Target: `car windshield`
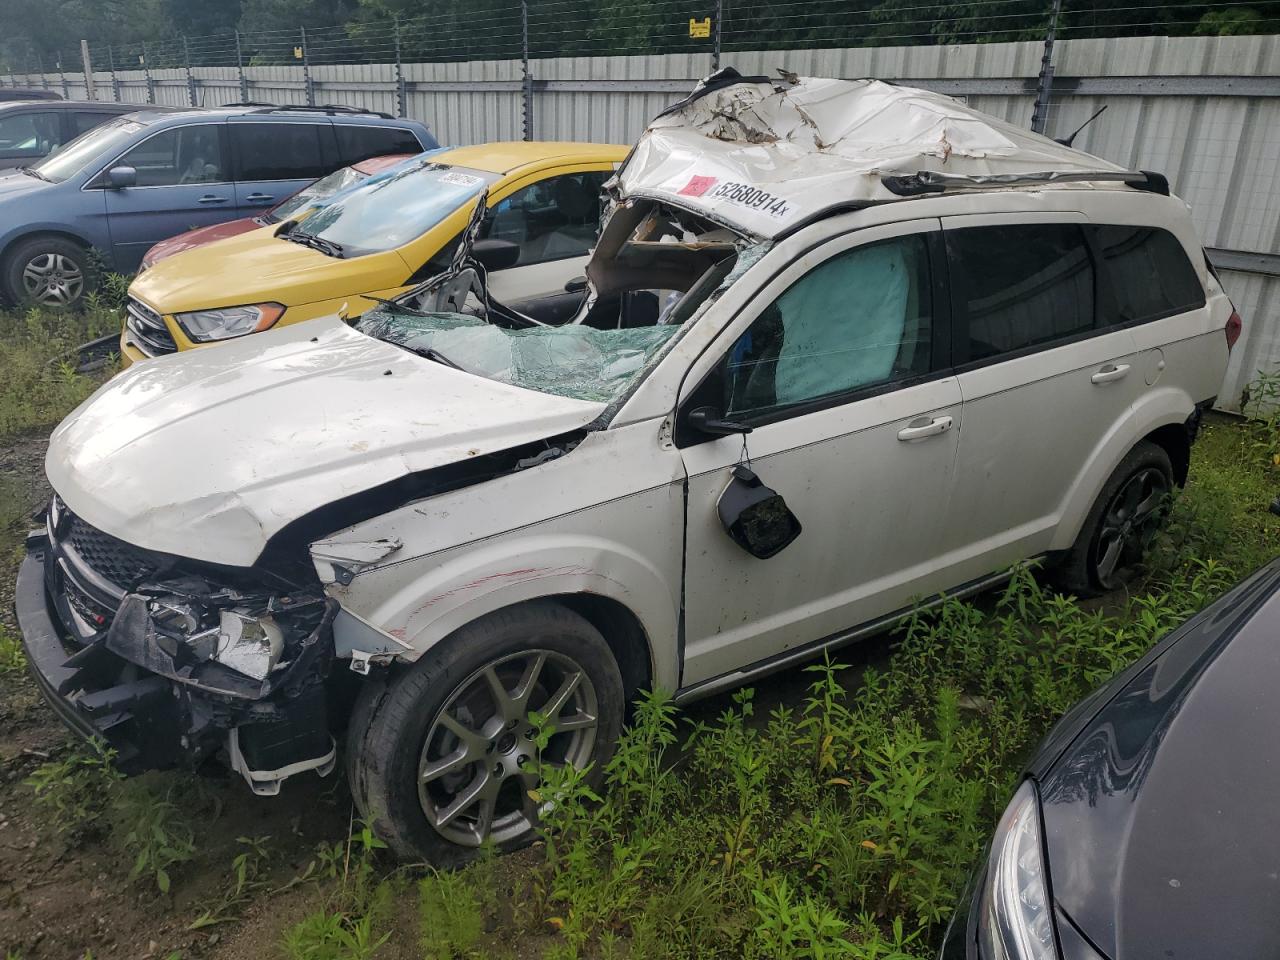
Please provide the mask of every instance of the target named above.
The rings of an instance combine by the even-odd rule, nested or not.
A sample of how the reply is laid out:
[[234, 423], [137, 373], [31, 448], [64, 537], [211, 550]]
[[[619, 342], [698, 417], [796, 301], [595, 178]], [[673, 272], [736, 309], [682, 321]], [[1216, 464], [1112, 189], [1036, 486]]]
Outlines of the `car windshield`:
[[370, 178], [357, 188], [337, 197], [307, 218], [300, 231], [340, 245], [347, 257], [394, 249], [418, 237], [480, 194], [500, 177], [496, 174], [424, 160], [396, 167]]
[[344, 167], [314, 182], [278, 205], [262, 217], [264, 221], [272, 223], [299, 218], [308, 213], [321, 202], [339, 192], [367, 180], [369, 175], [357, 170], [353, 167]]
[[587, 401], [610, 402], [619, 398], [678, 330], [678, 324], [604, 330], [580, 325], [542, 326], [525, 329], [505, 329], [467, 315], [447, 313], [418, 315], [381, 307], [365, 315], [355, 325], [356, 329], [374, 338], [381, 339], [476, 375], [549, 394]]
[[41, 178], [54, 182], [61, 182], [81, 171], [85, 165], [106, 153], [119, 151], [129, 144], [137, 133], [146, 126], [132, 119], [121, 118], [107, 122], [88, 131], [71, 141], [56, 152], [31, 165], [30, 169]]

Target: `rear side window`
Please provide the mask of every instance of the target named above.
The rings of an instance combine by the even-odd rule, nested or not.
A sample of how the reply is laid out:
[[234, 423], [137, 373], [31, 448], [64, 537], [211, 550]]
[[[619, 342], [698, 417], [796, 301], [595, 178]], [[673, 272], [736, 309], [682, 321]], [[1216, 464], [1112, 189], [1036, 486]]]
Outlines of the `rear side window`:
[[1092, 225], [1086, 228], [1091, 231], [1107, 271], [1115, 302], [1112, 316], [1105, 318], [1106, 325], [1149, 321], [1202, 307], [1206, 301], [1202, 285], [1181, 243], [1166, 230], [1142, 226]]
[[0, 114], [0, 158], [40, 158], [51, 152], [62, 142], [59, 115], [53, 112], [22, 112]]
[[112, 165], [133, 166], [137, 172], [138, 187], [223, 182], [229, 180], [221, 148], [220, 124], [201, 124], [168, 129], [148, 138], [128, 151]]
[[586, 255], [595, 243], [599, 224], [601, 187], [611, 174], [604, 172], [584, 172], [549, 178], [531, 185], [502, 200], [488, 211], [481, 232], [483, 238], [508, 240], [520, 246], [520, 255], [516, 265], [521, 266]]
[[315, 179], [327, 173], [321, 147], [321, 125], [306, 123], [269, 123], [246, 122], [228, 124], [237, 165], [237, 179], [243, 181], [307, 180]]
[[342, 165], [350, 165], [372, 157], [393, 154], [417, 154], [424, 149], [412, 132], [402, 128], [335, 124], [334, 129], [337, 139]]
[[[1083, 230], [1074, 224], [1013, 224], [946, 231], [953, 301], [958, 331], [967, 328], [968, 361], [979, 360], [1077, 336], [1094, 329], [1095, 273]], [[956, 346], [964, 348], [963, 334]]]

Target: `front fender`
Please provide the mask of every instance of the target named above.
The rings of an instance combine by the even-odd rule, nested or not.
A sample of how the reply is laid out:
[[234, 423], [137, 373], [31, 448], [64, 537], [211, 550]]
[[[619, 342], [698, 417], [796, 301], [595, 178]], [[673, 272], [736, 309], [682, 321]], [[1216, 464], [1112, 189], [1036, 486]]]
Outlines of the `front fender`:
[[1196, 401], [1186, 390], [1170, 385], [1151, 388], [1136, 400], [1126, 413], [1102, 439], [1077, 476], [1064, 501], [1063, 509], [1050, 550], [1068, 550], [1078, 537], [1083, 525], [1103, 486], [1127, 453], [1142, 439], [1159, 428], [1170, 425], [1184, 425], [1196, 409]]
[[409, 647], [399, 656], [406, 660], [415, 660], [458, 628], [486, 614], [529, 600], [568, 594], [591, 594], [609, 598], [627, 608], [637, 618], [650, 642], [651, 666], [655, 683], [673, 690], [678, 682], [677, 645], [679, 586], [638, 552], [622, 544], [603, 538], [549, 532], [536, 532], [380, 566], [355, 575], [346, 586], [334, 582], [326, 588], [329, 594], [358, 616]]

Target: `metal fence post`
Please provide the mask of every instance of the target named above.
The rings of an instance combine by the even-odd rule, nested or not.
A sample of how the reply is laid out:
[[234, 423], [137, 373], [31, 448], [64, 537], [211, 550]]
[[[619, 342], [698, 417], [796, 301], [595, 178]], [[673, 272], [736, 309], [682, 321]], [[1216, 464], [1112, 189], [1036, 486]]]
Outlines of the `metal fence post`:
[[187, 37], [183, 35], [184, 60], [186, 73], [189, 100], [190, 106], [197, 107], [196, 86], [192, 71], [191, 59]]
[[110, 71], [113, 100], [120, 103], [120, 87], [114, 63], [112, 47], [109, 43], [107, 47], [109, 71]]
[[81, 49], [81, 55], [85, 80], [86, 95], [86, 99], [91, 101], [96, 99], [96, 92], [89, 48], [87, 40], [83, 39], [80, 41]]
[[1038, 80], [1036, 97], [1031, 122], [1033, 132], [1043, 134], [1046, 128], [1048, 112], [1052, 94], [1053, 76], [1053, 49], [1057, 24], [1061, 8], [1061, 0], [1053, 0], [1051, 15], [1045, 38], [1041, 67]]
[[149, 58], [145, 41], [142, 41], [141, 47], [142, 51], [140, 59], [143, 67], [147, 92], [147, 102], [150, 104], [155, 104], [155, 87], [153, 78], [150, 71], [149, 62]]
[[723, 6], [723, 0], [716, 0], [713, 29], [713, 45], [712, 62], [713, 70], [718, 70], [720, 66], [721, 56], [722, 30]]
[[58, 70], [64, 99], [71, 99], [68, 80], [62, 64], [60, 55], [57, 60], [56, 65]]
[[401, 50], [401, 40], [400, 23], [398, 17], [394, 21], [395, 59], [395, 71], [397, 115], [402, 118], [406, 116], [406, 85], [403, 70]]
[[530, 66], [529, 25], [529, 13], [528, 0], [521, 0], [522, 52], [522, 72], [523, 76], [522, 91], [522, 115], [523, 139], [530, 142], [533, 138], [534, 113], [533, 108], [533, 77]]
[[308, 45], [305, 27], [301, 27], [302, 53], [304, 76], [304, 86], [306, 98], [306, 103], [309, 107], [315, 105], [314, 87], [309, 68], [309, 54]]
[[42, 87], [47, 90], [49, 87], [49, 82], [44, 70], [43, 59], [40, 53], [37, 50], [36, 57], [38, 70], [40, 74]]
[[249, 102], [249, 97], [248, 86], [244, 70], [243, 56], [241, 36], [237, 29], [235, 32], [235, 43], [239, 86], [241, 102]]

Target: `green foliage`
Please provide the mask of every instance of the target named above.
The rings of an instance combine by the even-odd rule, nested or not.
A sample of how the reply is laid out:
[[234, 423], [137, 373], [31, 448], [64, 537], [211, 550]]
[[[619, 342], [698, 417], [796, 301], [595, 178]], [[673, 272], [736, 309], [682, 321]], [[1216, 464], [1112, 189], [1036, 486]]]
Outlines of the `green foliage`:
[[17, 634], [0, 623], [0, 675], [12, 675], [21, 674], [26, 668], [26, 659], [20, 639]]
[[121, 313], [107, 306], [90, 303], [83, 312], [62, 312], [32, 309], [24, 313], [0, 311], [0, 367], [5, 373], [0, 379], [0, 438], [55, 424], [91, 393], [101, 381], [103, 374], [89, 376], [76, 374], [79, 344], [121, 329]]
[[231, 863], [230, 882], [219, 900], [209, 906], [188, 926], [188, 930], [197, 930], [234, 920], [256, 894], [270, 886], [267, 876], [267, 865], [271, 855], [267, 846], [270, 837], [252, 837], [240, 836], [236, 841], [241, 848]]
[[117, 791], [115, 815], [122, 831], [121, 845], [132, 860], [129, 876], [131, 880], [146, 876], [153, 880], [160, 893], [168, 894], [171, 885], [170, 868], [193, 859], [195, 852], [194, 831], [187, 809], [174, 802], [172, 785], [162, 796], [152, 790], [150, 784], [142, 780], [133, 780], [122, 783]]
[[41, 764], [24, 783], [33, 789], [36, 807], [52, 824], [58, 833], [82, 834], [95, 824], [107, 808], [119, 784], [120, 776], [113, 766], [114, 752], [99, 741], [91, 744], [79, 744], [62, 759]]
[[484, 931], [482, 895], [485, 886], [477, 882], [478, 875], [473, 872], [443, 872], [433, 870], [418, 883], [421, 941], [424, 960], [449, 960], [479, 956], [477, 949]]

